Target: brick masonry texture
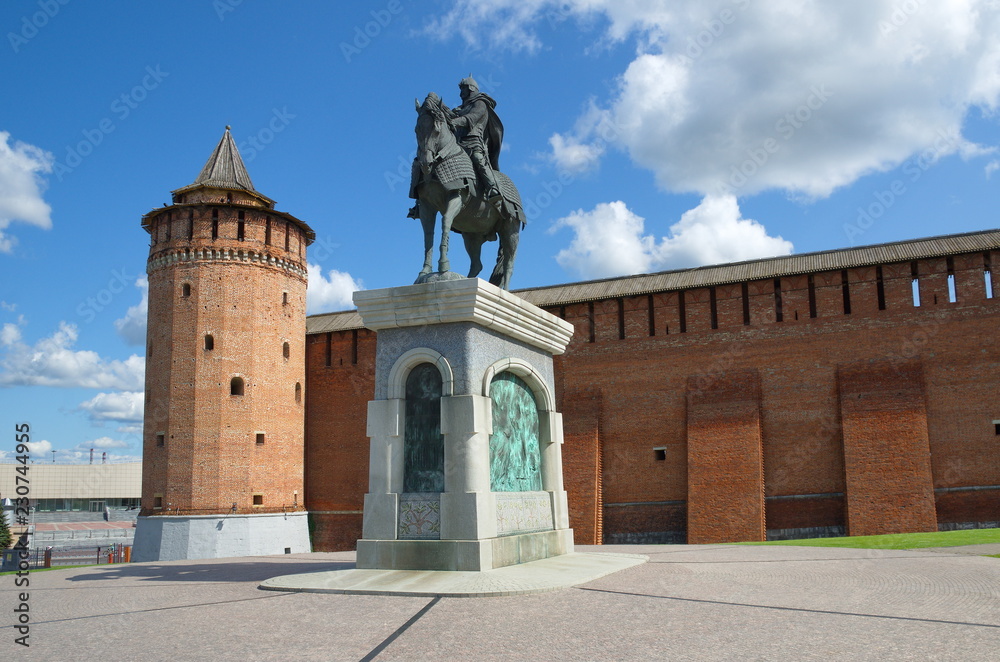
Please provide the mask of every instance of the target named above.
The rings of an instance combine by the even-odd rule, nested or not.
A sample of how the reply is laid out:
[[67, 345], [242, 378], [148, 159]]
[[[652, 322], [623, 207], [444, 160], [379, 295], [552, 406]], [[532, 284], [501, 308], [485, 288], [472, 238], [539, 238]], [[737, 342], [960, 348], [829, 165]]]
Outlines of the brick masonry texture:
[[[305, 248], [308, 240], [301, 223], [269, 208], [255, 196], [203, 188], [145, 216], [144, 223], [152, 236], [148, 266], [149, 288], [142, 514], [225, 514], [235, 507], [240, 513], [304, 510], [305, 324]], [[233, 379], [243, 380], [242, 395], [232, 395]]]
[[[1000, 305], [1000, 278], [992, 282], [993, 298], [986, 298], [984, 264], [1000, 264], [1000, 252], [991, 251], [746, 282], [548, 307], [576, 327], [566, 354], [555, 358], [558, 409], [564, 414], [564, 474], [577, 543], [689, 541], [696, 542], [763, 538], [766, 531], [847, 527], [850, 534], [933, 529], [940, 526], [996, 521], [1000, 514], [1000, 440], [991, 421], [1000, 419], [1000, 349], [995, 341]], [[311, 510], [332, 512], [316, 549], [353, 549], [366, 485], [368, 444], [364, 427], [365, 404], [374, 394], [374, 333], [362, 330], [309, 335], [307, 369], [307, 488]], [[859, 394], [871, 394], [864, 413], [849, 400]], [[914, 306], [912, 273], [916, 272], [920, 306]], [[950, 301], [949, 274], [958, 298]]]

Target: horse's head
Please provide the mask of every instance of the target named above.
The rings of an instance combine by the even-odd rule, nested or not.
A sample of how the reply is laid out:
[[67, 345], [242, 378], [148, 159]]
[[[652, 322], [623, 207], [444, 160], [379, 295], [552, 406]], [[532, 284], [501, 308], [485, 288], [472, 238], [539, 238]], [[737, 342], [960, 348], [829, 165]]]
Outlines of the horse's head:
[[461, 150], [448, 123], [445, 110], [440, 97], [432, 91], [426, 97], [422, 105], [415, 100], [415, 105], [418, 116], [415, 128], [417, 143], [417, 158], [426, 176], [433, 163], [457, 153]]

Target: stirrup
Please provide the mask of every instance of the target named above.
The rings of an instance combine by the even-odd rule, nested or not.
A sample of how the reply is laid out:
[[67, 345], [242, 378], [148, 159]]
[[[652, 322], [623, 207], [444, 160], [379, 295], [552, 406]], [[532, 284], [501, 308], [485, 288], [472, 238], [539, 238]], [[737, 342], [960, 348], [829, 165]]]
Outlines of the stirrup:
[[408, 211], [407, 216], [409, 218], [418, 219], [420, 218], [419, 211], [419, 206], [420, 205], [416, 204]]

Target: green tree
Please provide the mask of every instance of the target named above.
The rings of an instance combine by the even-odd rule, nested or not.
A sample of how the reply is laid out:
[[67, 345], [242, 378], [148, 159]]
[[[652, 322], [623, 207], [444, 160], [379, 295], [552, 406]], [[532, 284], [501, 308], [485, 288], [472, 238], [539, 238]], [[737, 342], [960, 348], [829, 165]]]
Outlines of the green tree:
[[13, 537], [9, 527], [5, 516], [1, 510], [0, 513], [0, 550], [4, 550], [10, 547], [13, 541]]

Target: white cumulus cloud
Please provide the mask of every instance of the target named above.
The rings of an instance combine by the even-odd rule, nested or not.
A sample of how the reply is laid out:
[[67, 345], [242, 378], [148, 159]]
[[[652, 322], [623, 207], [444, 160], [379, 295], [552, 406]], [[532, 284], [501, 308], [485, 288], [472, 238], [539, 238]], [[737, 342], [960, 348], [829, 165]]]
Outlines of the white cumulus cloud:
[[633, 212], [621, 201], [600, 204], [590, 211], [579, 210], [557, 221], [552, 229], [569, 228], [575, 233], [571, 243], [556, 256], [557, 262], [564, 268], [585, 279], [602, 278], [789, 254], [793, 248], [791, 243], [779, 237], [769, 236], [765, 228], [755, 220], [742, 218], [736, 199], [733, 195], [705, 196], [697, 207], [684, 213], [678, 222], [670, 226], [670, 236], [658, 239], [645, 231], [645, 220]]
[[115, 320], [114, 324], [119, 335], [124, 339], [127, 344], [143, 346], [145, 344], [147, 325], [148, 293], [148, 278], [144, 275], [136, 279], [135, 286], [141, 290], [141, 302], [128, 308], [125, 317]]
[[88, 412], [91, 420], [98, 421], [142, 422], [143, 418], [144, 404], [144, 396], [143, 392], [126, 391], [126, 392], [99, 393], [91, 399], [80, 404], [80, 409]]
[[52, 448], [52, 443], [44, 439], [36, 442], [28, 442], [27, 445], [31, 456], [36, 459], [44, 457], [46, 454], [51, 452]]
[[51, 208], [43, 199], [45, 184], [42, 174], [51, 172], [54, 159], [52, 155], [32, 145], [18, 141], [10, 144], [10, 132], [0, 131], [0, 253], [10, 253], [17, 240], [5, 232], [12, 222], [20, 222], [46, 229], [51, 227]]
[[[652, 171], [665, 191], [747, 195], [774, 188], [805, 197], [823, 197], [869, 173], [892, 169], [915, 155], [932, 149], [938, 158], [957, 153], [965, 159], [993, 151], [970, 143], [961, 132], [970, 107], [993, 113], [1000, 107], [1000, 15], [995, 0], [963, 0], [945, 3], [860, 0], [836, 3], [803, 3], [796, 0], [693, 0], [626, 2], [615, 0], [460, 0], [432, 26], [476, 44], [534, 52], [543, 47], [540, 28], [572, 20], [583, 28], [604, 27], [595, 41], [634, 42], [637, 54], [619, 76], [617, 87], [596, 102], [612, 123], [616, 142], [638, 165]], [[584, 124], [568, 132], [553, 135], [551, 159], [565, 167], [592, 162], [603, 143]]]
[[354, 292], [363, 289], [363, 285], [360, 280], [356, 280], [348, 273], [330, 269], [325, 276], [322, 268], [319, 264], [308, 263], [307, 314], [323, 313], [353, 308], [352, 296]]
[[50, 336], [39, 340], [32, 347], [21, 341], [19, 332], [16, 337], [4, 328], [9, 344], [5, 344], [5, 353], [0, 356], [0, 386], [22, 386], [26, 385], [107, 389], [130, 391], [142, 391], [144, 383], [144, 358], [132, 355], [124, 361], [104, 359], [94, 351], [73, 349], [78, 337], [77, 326], [62, 321], [57, 331]]

